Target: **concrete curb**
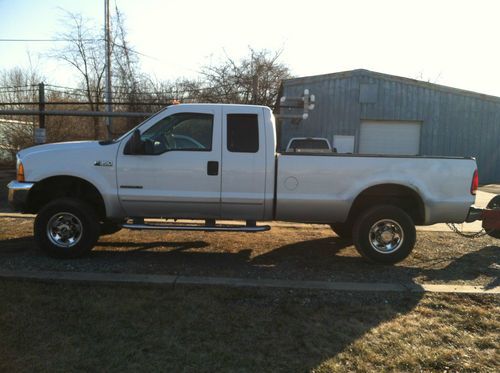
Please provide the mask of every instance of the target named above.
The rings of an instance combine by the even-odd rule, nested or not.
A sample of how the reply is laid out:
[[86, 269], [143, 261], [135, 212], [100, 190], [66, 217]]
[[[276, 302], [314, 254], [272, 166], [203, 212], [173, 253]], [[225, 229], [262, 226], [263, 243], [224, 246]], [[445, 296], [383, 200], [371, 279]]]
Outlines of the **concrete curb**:
[[444, 284], [388, 283], [335, 282], [325, 281], [306, 281], [271, 279], [254, 279], [218, 277], [184, 276], [111, 273], [64, 272], [52, 271], [16, 271], [0, 270], [0, 279], [33, 280], [55, 282], [70, 282], [112, 284], [122, 283], [127, 284], [166, 285], [174, 286], [179, 285], [224, 286], [232, 287], [277, 288], [316, 290], [367, 292], [400, 292], [425, 293], [484, 294], [500, 294], [500, 286], [489, 288], [485, 288], [481, 286]]
[[6, 213], [0, 213], [0, 218], [7, 218], [26, 219], [33, 219], [37, 216], [32, 214], [13, 213], [8, 212]]

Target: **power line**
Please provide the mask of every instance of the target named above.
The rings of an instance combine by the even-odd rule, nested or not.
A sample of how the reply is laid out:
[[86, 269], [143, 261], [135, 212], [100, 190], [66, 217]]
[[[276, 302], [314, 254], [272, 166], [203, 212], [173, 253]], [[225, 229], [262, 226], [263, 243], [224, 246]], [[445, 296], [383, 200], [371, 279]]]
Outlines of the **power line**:
[[[78, 41], [89, 42], [102, 41], [105, 39], [46, 39], [32, 39], [10, 38], [0, 38], [0, 42], [71, 42]], [[136, 50], [129, 47], [124, 46], [114, 42], [111, 42], [114, 47], [118, 47], [126, 50], [133, 53], [149, 58], [154, 59], [160, 61], [157, 58], [140, 52]]]
[[18, 93], [35, 92], [37, 91], [34, 89], [2, 89], [4, 90], [0, 90], [0, 94], [14, 93]]
[[46, 88], [45, 91], [50, 92], [57, 93], [65, 95], [70, 95], [82, 97], [87, 97], [87, 95], [80, 93], [70, 92], [66, 92], [59, 90], [48, 88]]
[[152, 59], [162, 62], [161, 60], [157, 58], [140, 52], [133, 49], [129, 47], [126, 47], [122, 45], [112, 42], [110, 43], [114, 46], [112, 47], [118, 47], [123, 49], [129, 52], [136, 54]]
[[26, 85], [10, 86], [6, 86], [0, 87], [0, 89], [14, 89], [19, 88], [32, 87], [36, 85], [28, 84], [30, 85]]
[[89, 41], [87, 42], [94, 41], [100, 41], [103, 39], [21, 39], [15, 38], [17, 39], [11, 38], [12, 39], [6, 38], [0, 38], [0, 42], [59, 42], [80, 41]]
[[[220, 85], [216, 86], [195, 88], [171, 88], [163, 90], [151, 91], [129, 91], [129, 87], [125, 86], [115, 86], [115, 90], [112, 91], [113, 94], [119, 96], [124, 95], [132, 95], [136, 97], [146, 96], [150, 98], [158, 98], [165, 95], [172, 96], [181, 96], [187, 93], [202, 93], [208, 91], [217, 90], [223, 88], [227, 88], [227, 85]], [[68, 96], [83, 97], [87, 98], [87, 89], [49, 84], [46, 84], [46, 91]], [[15, 93], [22, 93], [24, 92], [35, 93], [37, 85], [27, 85], [25, 86], [17, 86], [23, 89], [16, 89], [12, 86], [0, 87], [0, 94]], [[238, 90], [229, 93], [233, 94], [245, 94], [249, 92], [246, 90]], [[213, 91], [209, 96], [216, 97], [224, 97], [227, 95], [223, 93], [216, 94]], [[95, 94], [94, 90], [91, 90], [93, 95]], [[105, 92], [101, 92], [102, 95]]]
[[[99, 105], [104, 105], [107, 103], [102, 101], [97, 102], [77, 101], [63, 101], [59, 102], [45, 102], [46, 105], [71, 105], [75, 106], [82, 105], [88, 105], [92, 104]], [[124, 105], [133, 106], [131, 105], [140, 106], [160, 106], [165, 105], [165, 102], [157, 102], [153, 103], [149, 102], [121, 102], [112, 102], [111, 105]], [[25, 101], [27, 102], [0, 102], [0, 106], [25, 105], [39, 105], [39, 102], [31, 102]], [[171, 98], [166, 100], [167, 102], [172, 100]]]
[[87, 90], [82, 88], [78, 88], [72, 87], [64, 86], [49, 84], [45, 84], [46, 87], [52, 87], [61, 89], [72, 90], [82, 91], [86, 92]]

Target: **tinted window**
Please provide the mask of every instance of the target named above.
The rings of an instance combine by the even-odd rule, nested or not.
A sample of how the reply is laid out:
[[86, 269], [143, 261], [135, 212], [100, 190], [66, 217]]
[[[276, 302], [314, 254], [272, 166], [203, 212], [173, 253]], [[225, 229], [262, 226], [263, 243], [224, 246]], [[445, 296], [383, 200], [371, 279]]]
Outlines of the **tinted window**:
[[198, 113], [178, 113], [164, 118], [142, 134], [141, 139], [146, 142], [147, 154], [160, 154], [166, 151], [177, 150], [208, 151], [212, 150], [213, 115]]
[[227, 117], [227, 149], [231, 152], [237, 152], [254, 153], [259, 150], [258, 121], [258, 116], [255, 114], [229, 114]]

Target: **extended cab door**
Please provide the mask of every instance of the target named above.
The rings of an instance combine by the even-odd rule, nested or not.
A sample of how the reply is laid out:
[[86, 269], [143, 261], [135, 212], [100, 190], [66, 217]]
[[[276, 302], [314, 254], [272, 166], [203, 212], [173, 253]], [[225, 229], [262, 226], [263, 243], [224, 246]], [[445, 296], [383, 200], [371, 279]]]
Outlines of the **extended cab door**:
[[223, 106], [222, 151], [221, 212], [222, 218], [245, 219], [258, 220], [264, 217], [264, 201], [266, 178], [266, 133], [264, 127], [263, 109], [259, 107], [229, 106]]
[[219, 106], [181, 105], [172, 107], [151, 120], [153, 121], [140, 127], [146, 154], [136, 155], [123, 154], [127, 138], [122, 142], [117, 157], [117, 182], [120, 201], [128, 216], [149, 217], [202, 218], [220, 218], [221, 176], [220, 168], [221, 158], [221, 110]]

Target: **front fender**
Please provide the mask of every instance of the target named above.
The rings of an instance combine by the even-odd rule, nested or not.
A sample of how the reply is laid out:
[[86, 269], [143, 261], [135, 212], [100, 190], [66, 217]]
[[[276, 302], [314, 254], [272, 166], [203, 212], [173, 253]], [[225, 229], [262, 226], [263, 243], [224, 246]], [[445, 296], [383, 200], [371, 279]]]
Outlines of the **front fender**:
[[116, 182], [116, 153], [118, 149], [119, 143], [103, 146], [94, 141], [86, 143], [75, 143], [74, 146], [68, 146], [72, 143], [57, 146], [58, 144], [41, 151], [34, 147], [32, 151], [24, 151], [20, 153], [20, 158], [24, 165], [26, 181], [36, 183], [52, 177], [67, 176], [83, 179], [93, 185], [101, 195], [105, 205], [107, 217], [123, 217], [124, 213], [119, 203]]

